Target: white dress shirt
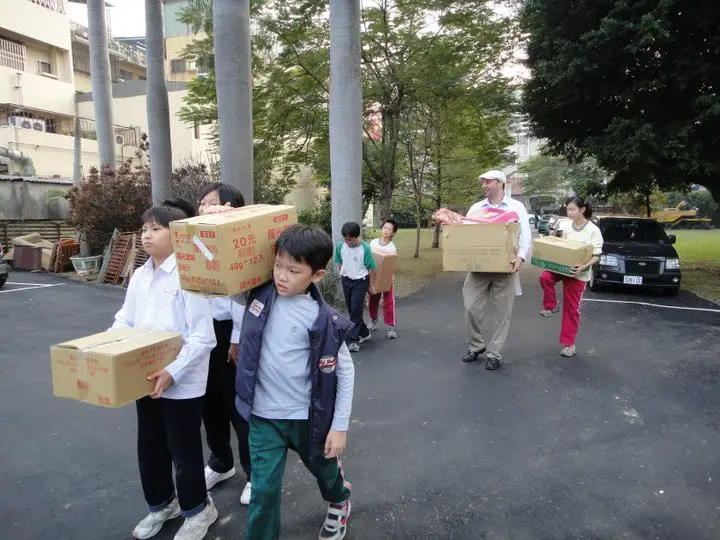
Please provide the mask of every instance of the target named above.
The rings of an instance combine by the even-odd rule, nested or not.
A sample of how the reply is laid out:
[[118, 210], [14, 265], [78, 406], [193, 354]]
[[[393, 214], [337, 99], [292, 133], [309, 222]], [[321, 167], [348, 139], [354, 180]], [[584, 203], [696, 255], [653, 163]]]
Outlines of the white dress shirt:
[[177, 358], [165, 368], [173, 378], [174, 382], [169, 389], [162, 393], [162, 397], [170, 399], [189, 399], [203, 396], [206, 390], [210, 352], [216, 344], [212, 319], [212, 313], [209, 299], [181, 290], [176, 264], [176, 259], [174, 253], [157, 269], [153, 268], [152, 257], [134, 273], [130, 281], [123, 306], [116, 315], [113, 327], [130, 327], [154, 329], [180, 333], [183, 338], [183, 346]]
[[524, 261], [528, 261], [528, 256], [532, 243], [531, 230], [529, 224], [527, 211], [523, 203], [512, 198], [508, 195], [497, 205], [491, 203], [487, 198], [473, 205], [468, 212], [468, 215], [475, 211], [479, 211], [483, 208], [498, 208], [516, 212], [519, 218], [520, 230], [518, 251], [518, 255]]
[[239, 344], [240, 333], [242, 325], [242, 319], [244, 312], [241, 306], [228, 297], [211, 298], [211, 306], [213, 319], [218, 321], [233, 320], [233, 327], [231, 337], [231, 344]]

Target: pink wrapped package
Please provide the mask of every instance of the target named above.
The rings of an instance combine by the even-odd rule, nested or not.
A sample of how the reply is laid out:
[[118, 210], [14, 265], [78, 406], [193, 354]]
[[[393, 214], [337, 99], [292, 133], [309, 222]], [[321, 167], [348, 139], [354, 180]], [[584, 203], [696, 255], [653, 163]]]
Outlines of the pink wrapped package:
[[517, 213], [513, 211], [508, 211], [496, 208], [487, 207], [464, 216], [460, 214], [444, 208], [440, 209], [433, 213], [432, 218], [433, 221], [442, 225], [468, 224], [477, 223], [506, 223], [520, 221]]
[[465, 219], [465, 222], [470, 221], [478, 223], [506, 223], [519, 221], [519, 217], [517, 213], [513, 211], [509, 211], [497, 208], [487, 207], [480, 210], [468, 214]]

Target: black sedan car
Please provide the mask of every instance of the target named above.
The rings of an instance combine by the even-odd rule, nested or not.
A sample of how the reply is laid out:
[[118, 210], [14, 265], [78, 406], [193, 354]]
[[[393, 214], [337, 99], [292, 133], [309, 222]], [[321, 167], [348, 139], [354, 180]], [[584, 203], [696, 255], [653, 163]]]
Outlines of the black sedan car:
[[681, 276], [679, 257], [673, 245], [677, 238], [673, 235], [667, 235], [661, 225], [656, 220], [634, 217], [612, 217], [599, 217], [595, 221], [601, 230], [604, 241], [603, 251], [599, 263], [592, 268], [590, 284], [590, 290], [596, 291], [610, 285], [620, 285], [663, 289], [666, 294], [675, 295], [680, 290]]

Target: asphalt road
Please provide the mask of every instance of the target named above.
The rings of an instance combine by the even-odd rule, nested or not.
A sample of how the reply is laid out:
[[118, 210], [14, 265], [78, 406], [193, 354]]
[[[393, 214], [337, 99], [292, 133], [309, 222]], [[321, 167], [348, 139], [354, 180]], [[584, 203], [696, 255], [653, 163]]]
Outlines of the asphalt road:
[[[399, 340], [388, 342], [380, 331], [357, 355], [354, 409], [345, 466], [353, 487], [353, 513], [347, 538], [360, 540], [396, 538], [429, 539], [720, 539], [720, 313], [717, 306], [685, 293], [675, 299], [624, 293], [587, 294], [576, 359], [558, 357], [559, 316], [542, 320], [536, 270], [523, 272], [524, 295], [517, 300], [502, 370], [487, 372], [481, 364], [466, 365], [459, 361], [465, 350], [460, 275], [444, 274], [431, 286], [398, 304]], [[124, 291], [69, 282], [51, 276], [13, 272], [10, 280], [32, 285], [7, 285], [0, 292], [0, 539], [106, 540], [129, 538], [133, 526], [146, 513], [137, 475], [134, 408], [106, 409], [52, 397], [48, 348], [55, 343], [106, 329], [120, 305]], [[283, 539], [315, 539], [326, 510], [313, 479], [293, 458], [285, 475]], [[207, 538], [242, 538], [246, 510], [238, 502], [245, 478], [238, 477], [213, 491], [221, 517]], [[171, 539], [180, 522], [165, 528], [158, 538]], [[611, 303], [605, 300], [657, 304]]]

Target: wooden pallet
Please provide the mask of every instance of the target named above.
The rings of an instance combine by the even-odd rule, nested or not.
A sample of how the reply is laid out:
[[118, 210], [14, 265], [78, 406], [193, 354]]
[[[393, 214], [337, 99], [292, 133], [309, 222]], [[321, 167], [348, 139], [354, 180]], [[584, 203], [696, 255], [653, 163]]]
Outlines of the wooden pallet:
[[103, 276], [103, 283], [116, 285], [121, 278], [126, 265], [128, 255], [132, 248], [133, 238], [133, 233], [120, 233], [114, 240], [111, 247], [109, 260]]

